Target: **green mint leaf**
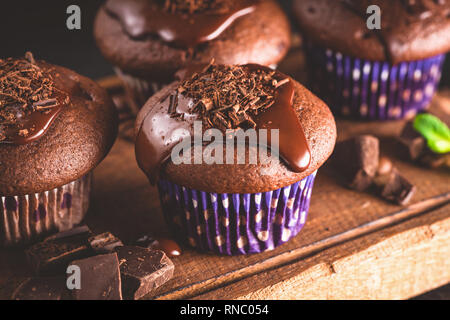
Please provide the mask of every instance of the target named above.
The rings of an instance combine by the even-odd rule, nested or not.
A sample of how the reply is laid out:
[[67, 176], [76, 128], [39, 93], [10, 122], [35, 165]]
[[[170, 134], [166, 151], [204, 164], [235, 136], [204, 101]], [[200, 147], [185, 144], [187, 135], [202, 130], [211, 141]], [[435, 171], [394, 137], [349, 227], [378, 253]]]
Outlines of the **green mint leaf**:
[[434, 152], [440, 154], [444, 154], [450, 152], [450, 130], [447, 125], [438, 118], [430, 114], [419, 114], [415, 119], [413, 125], [415, 130], [419, 132], [427, 141], [428, 147]]

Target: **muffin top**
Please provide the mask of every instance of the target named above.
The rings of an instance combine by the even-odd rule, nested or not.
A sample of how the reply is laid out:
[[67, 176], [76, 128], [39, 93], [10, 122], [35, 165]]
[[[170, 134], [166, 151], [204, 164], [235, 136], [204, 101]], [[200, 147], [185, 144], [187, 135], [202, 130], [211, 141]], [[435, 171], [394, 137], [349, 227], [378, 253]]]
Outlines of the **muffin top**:
[[64, 185], [81, 177], [90, 171], [103, 159], [110, 149], [115, 139], [117, 131], [117, 117], [116, 110], [106, 92], [94, 82], [67, 69], [41, 61], [35, 61], [31, 54], [27, 53], [25, 58], [0, 59], [0, 196], [15, 196], [43, 192]]
[[[202, 191], [222, 193], [256, 193], [279, 189], [299, 181], [316, 171], [332, 153], [336, 139], [336, 128], [333, 116], [325, 103], [293, 79], [279, 72], [260, 65], [250, 64], [238, 66], [210, 64], [202, 67], [193, 67], [182, 73], [182, 80], [174, 82], [150, 98], [138, 116], [136, 124], [136, 153], [138, 164], [154, 183], [161, 177], [183, 186]], [[263, 159], [258, 152], [265, 147], [272, 156]], [[235, 138], [247, 134], [248, 139], [240, 145]], [[187, 139], [190, 150], [180, 148]], [[258, 141], [252, 144], [251, 136], [253, 132]], [[213, 154], [214, 160], [205, 160], [208, 154]], [[229, 150], [228, 141], [235, 142]], [[174, 158], [174, 154], [181, 157], [183, 161]], [[241, 155], [239, 149], [243, 145]]]
[[[293, 9], [300, 27], [309, 40], [319, 45], [344, 54], [374, 61], [389, 61], [394, 64], [406, 61], [420, 60], [450, 51], [450, 0], [444, 0], [295, 0]], [[367, 21], [370, 16], [367, 12], [368, 6], [377, 5], [381, 8], [381, 30], [368, 30]]]
[[228, 64], [257, 63], [265, 65], [277, 64], [284, 56], [290, 47], [290, 27], [287, 18], [277, 3], [272, 0], [196, 0], [192, 1], [180, 0], [108, 0], [101, 8], [96, 19], [94, 33], [99, 47], [106, 58], [113, 64], [128, 73], [138, 76], [143, 76], [160, 82], [173, 80], [174, 73], [192, 63], [208, 63], [212, 57], [219, 63]]

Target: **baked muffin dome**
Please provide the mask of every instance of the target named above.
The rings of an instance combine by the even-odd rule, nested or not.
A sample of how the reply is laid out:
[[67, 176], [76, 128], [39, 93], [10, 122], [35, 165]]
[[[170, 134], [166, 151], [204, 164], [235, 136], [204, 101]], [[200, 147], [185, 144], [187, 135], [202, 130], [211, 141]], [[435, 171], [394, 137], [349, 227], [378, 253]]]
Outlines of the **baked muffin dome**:
[[[82, 177], [99, 164], [109, 151], [115, 140], [117, 132], [117, 114], [115, 108], [106, 91], [91, 80], [65, 68], [53, 65], [43, 61], [33, 61], [33, 66], [40, 74], [44, 74], [47, 80], [52, 79], [53, 92], [64, 96], [64, 101], [59, 112], [53, 120], [45, 124], [48, 126], [33, 140], [15, 143], [4, 137], [0, 143], [0, 196], [14, 196], [38, 193], [50, 190], [59, 187]], [[24, 59], [8, 59], [3, 61], [29, 63]], [[0, 120], [4, 119], [0, 113]]]
[[[193, 154], [191, 164], [174, 164], [171, 159], [167, 160], [161, 168], [160, 175], [176, 184], [197, 190], [220, 193], [233, 193], [237, 194], [265, 192], [282, 188], [304, 179], [313, 173], [326, 161], [333, 151], [336, 139], [336, 126], [332, 115], [326, 104], [297, 82], [279, 72], [271, 71], [280, 79], [289, 79], [294, 91], [292, 106], [303, 130], [310, 153], [310, 163], [305, 170], [295, 170], [282, 159], [273, 158], [267, 163], [248, 164], [238, 164], [236, 153], [234, 164], [194, 164]], [[138, 116], [136, 124], [136, 130], [138, 137], [140, 133], [148, 134], [157, 129], [151, 125], [155, 115], [167, 114], [171, 105], [167, 101], [167, 97], [178, 94], [182, 82], [178, 81], [173, 83], [159, 92], [148, 101]], [[303, 143], [299, 137], [293, 137], [292, 146]], [[268, 70], [261, 66], [250, 65], [257, 70]], [[253, 148], [259, 147], [246, 145], [247, 153]], [[261, 175], [262, 168], [269, 174]], [[248, 66], [237, 67], [245, 70]], [[289, 122], [288, 113], [285, 121]], [[211, 71], [206, 71], [206, 77]]]
[[[294, 0], [293, 10], [302, 31], [308, 39], [317, 45], [325, 47], [343, 54], [373, 61], [389, 61], [394, 64], [406, 61], [412, 61], [424, 59], [450, 51], [450, 0], [419, 0], [415, 1], [393, 0]], [[366, 12], [370, 5], [378, 5], [381, 10], [381, 30], [369, 30], [366, 23], [369, 16]]]
[[[118, 1], [108, 0], [99, 12], [95, 24], [95, 37], [99, 47], [105, 57], [114, 65], [124, 72], [161, 82], [172, 81], [175, 72], [193, 63], [207, 63], [214, 57], [219, 64], [235, 64], [256, 63], [264, 65], [276, 64], [284, 57], [290, 46], [290, 26], [287, 18], [277, 3], [272, 0], [244, 0], [254, 7], [251, 12], [236, 19], [214, 38], [192, 46], [178, 46], [164, 40], [153, 32], [145, 32], [140, 37], [133, 36], [134, 25], [129, 23], [135, 20], [146, 21], [146, 12], [141, 11], [130, 13], [136, 4], [136, 0], [124, 0]], [[213, 4], [218, 3], [231, 7], [244, 2], [232, 0], [216, 0], [208, 2]], [[157, 0], [145, 0], [154, 6]], [[162, 5], [160, 11], [164, 13]]]

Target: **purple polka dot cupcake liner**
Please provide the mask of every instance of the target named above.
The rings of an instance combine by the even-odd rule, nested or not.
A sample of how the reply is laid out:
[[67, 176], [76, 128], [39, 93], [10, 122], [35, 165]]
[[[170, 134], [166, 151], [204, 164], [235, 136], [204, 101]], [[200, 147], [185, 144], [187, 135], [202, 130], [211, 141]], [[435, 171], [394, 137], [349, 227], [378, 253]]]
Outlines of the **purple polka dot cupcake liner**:
[[115, 68], [115, 72], [122, 81], [123, 82], [126, 94], [131, 111], [136, 115], [138, 114], [140, 110], [145, 104], [150, 97], [163, 88], [167, 84], [146, 80], [146, 79], [133, 76], [124, 72], [118, 68]]
[[87, 211], [89, 206], [92, 177], [92, 173], [89, 174], [80, 179], [58, 188], [40, 193], [17, 196], [0, 196], [0, 246], [7, 247], [17, 245], [26, 245], [44, 236], [61, 231], [65, 231], [71, 229], [82, 221]]
[[369, 61], [348, 56], [309, 44], [306, 49], [309, 79], [311, 90], [328, 103], [334, 114], [364, 120], [395, 120], [414, 117], [418, 113], [428, 107], [440, 81], [445, 55], [438, 55], [424, 60], [405, 62], [393, 65], [388, 62]]
[[307, 218], [316, 172], [301, 181], [280, 189], [268, 192], [251, 194], [221, 194], [198, 191], [186, 188], [165, 180], [159, 181], [159, 191], [164, 215], [171, 230], [176, 237], [200, 251], [232, 256], [259, 253], [272, 250], [288, 241], [299, 233], [305, 224]]

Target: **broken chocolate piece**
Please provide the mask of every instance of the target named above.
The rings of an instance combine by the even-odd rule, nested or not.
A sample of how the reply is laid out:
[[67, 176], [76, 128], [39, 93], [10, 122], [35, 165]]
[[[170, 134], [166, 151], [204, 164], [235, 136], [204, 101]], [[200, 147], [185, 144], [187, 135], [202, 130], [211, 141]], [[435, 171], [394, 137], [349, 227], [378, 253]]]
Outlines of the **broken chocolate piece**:
[[343, 175], [346, 183], [349, 187], [358, 191], [363, 191], [371, 186], [379, 165], [379, 141], [376, 137], [365, 135], [355, 137], [337, 144], [333, 158], [334, 164]]
[[122, 288], [125, 299], [129, 299], [138, 300], [165, 283], [172, 278], [174, 270], [174, 265], [164, 252], [133, 246], [117, 247], [116, 250], [119, 258], [122, 281]]
[[66, 286], [66, 281], [65, 277], [62, 276], [58, 277], [32, 278], [27, 279], [21, 283], [17, 289], [13, 293], [11, 297], [12, 300], [67, 300], [70, 298], [68, 290]]
[[422, 156], [426, 149], [426, 141], [424, 137], [418, 132], [414, 128], [412, 122], [408, 122], [404, 128], [399, 138], [398, 139], [400, 147], [400, 151], [404, 154], [406, 154], [410, 160], [417, 160]]
[[88, 241], [92, 249], [97, 253], [107, 253], [114, 252], [115, 248], [123, 245], [122, 241], [109, 232], [107, 232], [94, 236], [90, 237]]
[[45, 240], [30, 247], [26, 251], [27, 260], [37, 274], [59, 271], [65, 272], [65, 269], [71, 261], [92, 255], [92, 252], [87, 241], [91, 233], [88, 227], [83, 226], [53, 235]]
[[437, 154], [433, 153], [430, 151], [426, 151], [425, 153], [419, 160], [420, 163], [425, 166], [432, 169], [445, 168], [450, 168], [450, 154]]
[[377, 172], [377, 175], [386, 175], [390, 173], [393, 169], [393, 165], [390, 159], [384, 156], [382, 156], [381, 158], [380, 156], [379, 164]]
[[73, 228], [72, 229], [60, 232], [46, 238], [44, 241], [59, 240], [57, 239], [69, 238], [75, 236], [81, 236], [86, 235], [86, 237], [90, 236], [91, 235], [91, 231], [88, 226], [83, 225], [85, 226], [80, 226]]
[[375, 181], [380, 196], [387, 200], [400, 205], [407, 205], [412, 198], [415, 192], [416, 188], [405, 178], [395, 169], [391, 173], [386, 175], [378, 176]]
[[140, 238], [135, 241], [135, 245], [138, 246], [147, 248], [151, 248], [151, 246], [155, 243], [156, 239], [149, 235], [144, 235], [140, 237]]
[[86, 259], [73, 261], [70, 265], [79, 267], [81, 274], [81, 289], [76, 289], [72, 290], [72, 297], [76, 300], [122, 300], [121, 278], [120, 275], [119, 261], [116, 253], [110, 253], [110, 254], [94, 256]]
[[171, 258], [181, 255], [182, 251], [178, 244], [174, 240], [162, 238], [155, 239], [150, 236], [146, 235], [136, 241], [136, 245], [147, 248], [155, 250], [160, 250], [166, 253], [167, 256]]

